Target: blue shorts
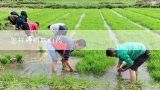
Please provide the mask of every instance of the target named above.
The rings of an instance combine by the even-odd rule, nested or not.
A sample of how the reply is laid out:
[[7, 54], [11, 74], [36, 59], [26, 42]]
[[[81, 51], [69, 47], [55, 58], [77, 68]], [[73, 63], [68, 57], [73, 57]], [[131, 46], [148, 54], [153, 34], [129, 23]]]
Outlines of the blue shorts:
[[48, 43], [47, 46], [47, 48], [52, 59], [52, 61], [58, 61], [58, 56], [59, 56], [57, 52], [53, 46], [52, 47], [51, 43]]

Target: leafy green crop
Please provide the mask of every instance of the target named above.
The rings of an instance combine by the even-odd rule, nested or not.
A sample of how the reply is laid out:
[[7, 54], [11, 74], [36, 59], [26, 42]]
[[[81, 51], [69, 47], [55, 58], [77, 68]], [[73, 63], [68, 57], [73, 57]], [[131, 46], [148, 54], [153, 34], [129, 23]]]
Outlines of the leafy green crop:
[[148, 62], [148, 67], [147, 65], [149, 72], [150, 72], [152, 77], [157, 81], [160, 82], [160, 60], [159, 59], [160, 55], [160, 51], [156, 50], [158, 51], [152, 51], [150, 59]]

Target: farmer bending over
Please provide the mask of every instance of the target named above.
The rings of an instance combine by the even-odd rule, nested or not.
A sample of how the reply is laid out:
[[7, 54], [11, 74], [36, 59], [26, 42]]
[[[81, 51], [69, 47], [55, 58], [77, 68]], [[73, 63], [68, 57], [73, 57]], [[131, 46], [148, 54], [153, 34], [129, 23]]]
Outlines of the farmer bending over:
[[66, 35], [67, 33], [68, 27], [63, 23], [57, 23], [55, 24], [50, 25], [49, 24], [48, 29], [55, 33], [55, 37], [57, 35]]
[[52, 71], [54, 72], [56, 71], [56, 67], [58, 60], [58, 53], [61, 57], [62, 56], [63, 59], [65, 64], [69, 69], [70, 72], [74, 72], [74, 71], [69, 62], [69, 58], [72, 51], [74, 50], [78, 50], [83, 49], [86, 45], [85, 39], [84, 41], [83, 39], [77, 40], [75, 41], [68, 37], [63, 35], [59, 35], [57, 36], [52, 38], [47, 45], [47, 47], [49, 51], [50, 55], [52, 59]]
[[13, 27], [14, 30], [15, 28], [16, 21], [18, 17], [19, 16], [17, 12], [13, 11], [10, 13], [12, 15], [8, 16], [8, 20], [9, 20]]
[[[63, 23], [54, 23], [56, 24], [49, 25], [48, 28], [50, 30], [54, 33], [55, 36], [60, 35], [66, 35], [67, 33], [68, 27]], [[61, 61], [62, 61], [62, 70], [66, 70], [67, 68], [67, 67], [64, 62], [63, 57]]]
[[[112, 57], [117, 57], [119, 58], [119, 62], [117, 66], [117, 73], [118, 71], [120, 76], [122, 71], [123, 72], [127, 70], [128, 68], [130, 72], [130, 80], [132, 81], [136, 81], [137, 79], [137, 72], [139, 67], [148, 59], [150, 55], [149, 52], [143, 44], [134, 42], [129, 42], [127, 43], [126, 43], [118, 45], [114, 48], [110, 48], [107, 50], [106, 51], [106, 55]], [[123, 63], [124, 62], [126, 63]]]
[[39, 22], [28, 22], [30, 33], [31, 31], [31, 35], [32, 33], [34, 37], [36, 37], [38, 33], [39, 27]]

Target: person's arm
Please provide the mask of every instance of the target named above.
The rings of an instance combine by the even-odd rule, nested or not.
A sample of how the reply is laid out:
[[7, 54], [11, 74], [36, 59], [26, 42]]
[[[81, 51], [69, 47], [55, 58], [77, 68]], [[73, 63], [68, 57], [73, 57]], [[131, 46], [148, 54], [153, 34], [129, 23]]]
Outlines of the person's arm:
[[69, 62], [69, 58], [70, 56], [71, 50], [67, 50], [63, 51], [66, 53], [63, 54], [64, 62], [69, 68], [70, 70], [70, 72], [74, 72], [74, 71]]
[[[120, 66], [119, 71], [123, 71], [122, 72], [126, 70], [133, 65], [134, 61], [132, 61], [132, 60], [129, 56], [129, 55], [125, 53], [123, 54], [122, 54], [118, 57], [121, 57], [123, 60], [124, 62], [125, 60], [126, 64], [125, 63]], [[123, 67], [124, 67], [124, 68], [123, 69]]]
[[65, 60], [65, 62], [64, 63], [69, 67], [70, 71], [70, 72], [74, 72], [74, 71], [69, 62], [69, 60]]
[[117, 67], [118, 68], [120, 68], [123, 61], [120, 59], [119, 60]]

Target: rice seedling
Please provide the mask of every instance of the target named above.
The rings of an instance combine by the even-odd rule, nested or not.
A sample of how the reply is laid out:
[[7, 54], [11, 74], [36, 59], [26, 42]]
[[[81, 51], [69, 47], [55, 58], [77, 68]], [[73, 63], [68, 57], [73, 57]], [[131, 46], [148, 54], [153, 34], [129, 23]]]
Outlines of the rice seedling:
[[151, 75], [155, 81], [156, 81], [160, 82], [160, 62], [159, 58], [160, 54], [160, 51], [156, 50], [158, 51], [152, 51], [152, 53], [149, 61], [148, 62], [148, 66], [147, 64], [148, 69], [151, 74]]
[[103, 9], [101, 10], [104, 17], [106, 21], [110, 26], [112, 30], [141, 30], [143, 29], [139, 27], [131, 23], [131, 22], [124, 18], [119, 16], [112, 12], [112, 9]]
[[144, 26], [152, 30], [159, 30], [160, 28], [160, 20], [155, 19], [147, 16], [145, 15], [140, 14], [133, 12], [132, 12], [128, 10], [118, 9], [114, 9], [115, 11], [125, 16], [131, 20]]
[[[99, 87], [97, 86], [101, 84], [101, 82], [95, 81], [84, 79], [76, 78], [72, 76], [60, 77], [62, 76], [53, 76], [50, 78], [48, 78], [45, 74], [41, 74], [26, 76], [21, 76], [11, 73], [2, 73], [4, 74], [0, 74], [0, 80], [2, 85], [1, 86], [6, 89], [14, 89], [14, 90], [22, 88], [27, 89], [40, 89], [44, 87], [49, 87], [60, 90], [75, 90], [79, 89], [77, 90], [82, 90], [93, 87]], [[103, 84], [107, 86], [108, 84], [107, 82], [103, 82]]]
[[17, 61], [17, 63], [23, 63], [24, 62], [23, 57], [23, 56], [19, 54], [18, 53], [15, 57]]
[[1, 64], [4, 65], [8, 64], [9, 62], [9, 61], [6, 57], [2, 56], [1, 55], [0, 60]]

